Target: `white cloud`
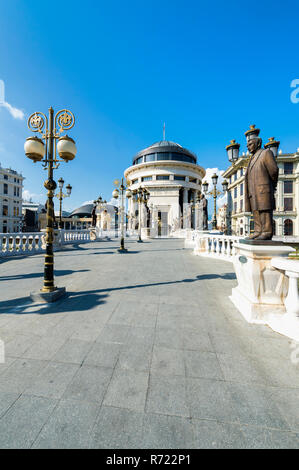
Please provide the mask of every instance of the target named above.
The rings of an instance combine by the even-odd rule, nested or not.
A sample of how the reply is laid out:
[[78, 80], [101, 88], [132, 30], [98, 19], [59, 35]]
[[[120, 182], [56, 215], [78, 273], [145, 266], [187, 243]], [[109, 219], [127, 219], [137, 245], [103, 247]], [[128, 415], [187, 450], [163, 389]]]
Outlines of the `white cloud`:
[[108, 200], [108, 204], [110, 204], [114, 206], [118, 206], [118, 199], [112, 198], [111, 198], [109, 202]]
[[1, 106], [7, 109], [14, 119], [19, 119], [23, 120], [24, 118], [24, 112], [21, 110], [12, 106], [12, 105], [5, 100], [5, 84], [3, 80], [0, 80], [0, 106]]
[[90, 204], [93, 204], [93, 200], [91, 200], [83, 202], [80, 206], [77, 207], [79, 207]]
[[24, 201], [32, 201], [32, 202], [44, 204], [46, 195], [33, 193], [32, 192], [26, 189], [24, 189], [22, 193], [22, 197]]
[[1, 106], [5, 107], [7, 109], [14, 119], [19, 119], [23, 120], [24, 118], [24, 112], [21, 110], [12, 106], [12, 105], [5, 101], [1, 103]]

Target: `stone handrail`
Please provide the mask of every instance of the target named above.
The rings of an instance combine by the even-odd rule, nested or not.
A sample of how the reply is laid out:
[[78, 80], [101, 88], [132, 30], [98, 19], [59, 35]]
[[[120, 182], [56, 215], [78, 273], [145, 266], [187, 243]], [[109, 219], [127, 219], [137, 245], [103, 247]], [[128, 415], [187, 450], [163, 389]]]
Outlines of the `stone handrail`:
[[284, 271], [285, 275], [289, 278], [289, 284], [288, 293], [284, 301], [284, 302], [288, 316], [294, 320], [299, 321], [299, 296], [298, 289], [299, 267], [299, 262], [298, 260], [282, 258], [283, 257], [274, 257], [271, 261], [271, 265], [275, 268], [281, 271]]
[[19, 233], [0, 233], [0, 257], [10, 256], [23, 254], [27, 255], [28, 254], [39, 253], [43, 251], [43, 246], [42, 238], [45, 234], [42, 232], [31, 232], [25, 233], [21, 232]]
[[240, 237], [234, 236], [214, 234], [212, 233], [208, 234], [195, 231], [193, 233], [192, 239], [194, 250], [194, 255], [204, 256], [221, 259], [233, 262], [233, 256], [235, 255], [235, 251], [234, 242], [238, 241]]
[[[37, 254], [43, 252], [45, 249], [45, 231], [39, 232], [31, 232], [9, 233], [0, 233], [0, 257], [4, 257], [18, 255], [24, 255]], [[66, 244], [71, 244], [89, 242], [90, 240], [90, 230], [54, 230], [55, 235], [54, 248], [58, 248]]]

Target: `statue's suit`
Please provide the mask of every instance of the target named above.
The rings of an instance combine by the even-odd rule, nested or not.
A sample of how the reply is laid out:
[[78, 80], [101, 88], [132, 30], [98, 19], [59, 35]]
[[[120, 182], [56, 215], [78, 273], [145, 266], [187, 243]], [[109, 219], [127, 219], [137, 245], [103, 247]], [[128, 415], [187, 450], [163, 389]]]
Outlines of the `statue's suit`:
[[245, 189], [244, 193], [245, 199], [245, 211], [252, 212], [256, 210], [260, 211], [271, 210], [275, 210], [275, 204], [274, 193], [276, 188], [278, 177], [278, 168], [273, 154], [271, 150], [260, 149], [251, 157], [245, 176]]
[[258, 149], [251, 158], [245, 175], [245, 186], [244, 190], [245, 210], [247, 212], [253, 212], [255, 225], [255, 232], [271, 234], [271, 239], [273, 233], [272, 220], [272, 212], [275, 208], [275, 204], [274, 193], [276, 188], [278, 177], [278, 168], [272, 151], [268, 149]]

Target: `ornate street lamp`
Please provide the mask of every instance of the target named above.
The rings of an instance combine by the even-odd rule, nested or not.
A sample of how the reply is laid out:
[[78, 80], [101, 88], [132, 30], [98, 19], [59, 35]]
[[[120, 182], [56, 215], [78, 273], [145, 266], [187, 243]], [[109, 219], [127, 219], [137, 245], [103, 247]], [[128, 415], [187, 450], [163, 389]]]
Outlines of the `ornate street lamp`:
[[[54, 115], [54, 111], [52, 107], [49, 108], [49, 117], [40, 112], [36, 112], [31, 115], [28, 120], [28, 127], [31, 131], [40, 133], [41, 139], [35, 136], [27, 138], [24, 147], [26, 156], [35, 162], [39, 161], [43, 163], [44, 170], [48, 170], [48, 177], [44, 184], [47, 191], [47, 206], [46, 247], [44, 269], [44, 284], [39, 295], [43, 300], [51, 302], [56, 300], [65, 293], [65, 288], [57, 288], [54, 284], [54, 256], [53, 252], [54, 232], [53, 228], [54, 220], [54, 206], [53, 202], [54, 192], [57, 186], [53, 178], [53, 171], [58, 168], [62, 161], [67, 162], [74, 159], [77, 152], [76, 146], [74, 140], [67, 135], [63, 136], [60, 135], [63, 131], [71, 129], [75, 123], [75, 119], [73, 113], [65, 109], [58, 112]], [[32, 293], [34, 299], [39, 296]]]
[[112, 197], [116, 199], [120, 198], [120, 216], [121, 234], [120, 247], [118, 250], [119, 253], [124, 253], [128, 251], [125, 247], [124, 244], [124, 237], [125, 239], [124, 230], [124, 215], [125, 209], [124, 205], [125, 197], [129, 199], [130, 197], [131, 199], [132, 194], [131, 190], [129, 188], [129, 184], [127, 181], [126, 186], [124, 183], [122, 178], [120, 183], [118, 179], [113, 182], [116, 187], [112, 193]]
[[226, 145], [226, 150], [227, 152], [229, 161], [234, 165], [234, 163], [238, 160], [239, 156], [239, 154], [240, 144], [236, 143], [236, 141], [235, 140], [231, 140], [230, 144], [227, 147]]
[[280, 143], [280, 141], [275, 141], [275, 138], [273, 137], [271, 137], [267, 140], [270, 140], [264, 146], [265, 149], [270, 149], [273, 153], [274, 157], [276, 158], [278, 154], [278, 150]]
[[[209, 186], [208, 182], [203, 182], [202, 185], [203, 190], [206, 195], [210, 195], [213, 196], [214, 200], [214, 213], [213, 217], [212, 226], [213, 230], [217, 230], [217, 209], [216, 204], [217, 196], [221, 195], [222, 193], [223, 192], [217, 190], [217, 186], [218, 176], [215, 172], [212, 176], [212, 181], [214, 188], [209, 192], [208, 193]], [[223, 184], [222, 182], [224, 192], [227, 190], [228, 184], [226, 180], [224, 180]]]
[[63, 178], [58, 179], [59, 191], [57, 194], [54, 195], [59, 199], [60, 204], [59, 213], [59, 225], [61, 230], [62, 228], [62, 202], [64, 198], [69, 197], [70, 197], [72, 189], [72, 186], [68, 184], [66, 187], [67, 193], [63, 193], [62, 189], [63, 189], [64, 182]]

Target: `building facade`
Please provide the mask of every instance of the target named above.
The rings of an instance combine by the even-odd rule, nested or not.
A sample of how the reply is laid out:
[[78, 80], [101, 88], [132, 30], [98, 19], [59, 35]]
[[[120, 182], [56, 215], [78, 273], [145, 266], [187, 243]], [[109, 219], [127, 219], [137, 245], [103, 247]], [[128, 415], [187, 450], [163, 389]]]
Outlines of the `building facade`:
[[[197, 156], [177, 143], [163, 140], [154, 144], [138, 153], [133, 159], [133, 165], [126, 169], [124, 174], [134, 195], [140, 187], [146, 189], [149, 194], [147, 204], [141, 205], [141, 227], [147, 227], [151, 232], [151, 236], [169, 236], [171, 232], [181, 228], [195, 228], [195, 215], [192, 209], [197, 197], [200, 193], [202, 180], [205, 175], [205, 170], [197, 164]], [[129, 201], [128, 207], [129, 229], [137, 229], [139, 225], [139, 206], [135, 195]]]
[[[274, 220], [274, 235], [279, 236], [286, 236], [299, 237], [299, 219], [298, 215], [299, 207], [299, 150], [294, 153], [283, 153], [280, 151], [277, 157], [277, 163], [279, 170], [279, 174], [277, 187], [275, 195], [276, 208], [273, 214]], [[239, 159], [224, 172], [222, 176], [228, 181], [227, 206], [227, 230], [230, 234], [243, 236], [249, 235], [253, 228], [252, 214], [244, 211], [244, 176], [249, 162], [249, 158], [248, 154], [243, 154]]]
[[29, 201], [23, 200], [22, 205], [22, 232], [32, 232], [40, 230], [39, 221], [39, 214], [46, 212], [45, 208], [42, 204]]
[[22, 217], [22, 192], [24, 176], [11, 169], [2, 168], [0, 164], [0, 233], [15, 233], [21, 231]]

